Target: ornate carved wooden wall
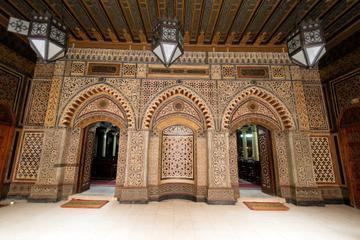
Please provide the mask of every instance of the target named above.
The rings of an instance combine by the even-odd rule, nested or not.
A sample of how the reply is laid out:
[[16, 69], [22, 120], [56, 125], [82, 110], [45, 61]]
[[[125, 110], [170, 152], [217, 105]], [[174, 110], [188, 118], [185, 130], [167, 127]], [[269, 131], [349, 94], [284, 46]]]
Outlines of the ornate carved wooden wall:
[[[147, 51], [131, 51], [96, 49], [70, 49], [65, 60], [57, 62], [53, 65], [37, 65], [35, 85], [47, 86], [48, 96], [36, 94], [29, 99], [48, 98], [47, 111], [38, 111], [37, 100], [30, 100], [28, 107], [28, 116], [38, 116], [35, 124], [26, 121], [27, 131], [44, 132], [38, 175], [34, 187], [25, 182], [12, 182], [14, 196], [18, 193], [14, 186], [21, 186], [33, 200], [45, 199], [54, 201], [72, 194], [79, 171], [80, 141], [81, 129], [97, 121], [109, 121], [125, 129], [120, 139], [126, 145], [120, 145], [116, 186], [116, 195], [120, 201], [130, 202], [137, 201], [160, 200], [161, 196], [181, 193], [198, 199], [216, 203], [233, 203], [239, 194], [235, 193], [231, 150], [234, 141], [229, 139], [233, 127], [240, 121], [250, 121], [270, 127], [274, 132], [273, 151], [277, 165], [279, 194], [289, 199], [320, 202], [321, 198], [313, 172], [312, 157], [310, 150], [310, 133], [328, 134], [329, 127], [324, 113], [323, 100], [318, 71], [314, 69], [305, 70], [292, 65], [286, 53], [250, 53], [186, 52], [180, 59], [172, 73], [156, 71], [156, 78], [149, 69], [160, 68], [152, 54]], [[180, 152], [169, 150], [162, 153], [162, 149], [172, 149], [173, 136], [163, 136], [163, 129], [177, 125], [185, 126], [192, 129], [194, 146], [192, 168], [189, 160], [184, 166], [188, 171], [181, 171], [171, 163], [171, 159], [177, 158]], [[204, 69], [201, 79], [191, 77], [183, 78], [184, 73], [175, 71], [181, 68], [187, 71]], [[162, 159], [173, 171], [164, 172], [163, 179], [161, 175]], [[182, 182], [167, 182], [170, 177], [175, 177]], [[301, 129], [297, 120], [300, 113], [302, 117]], [[298, 149], [294, 154], [288, 154], [289, 149]], [[190, 134], [185, 140], [190, 145]], [[190, 156], [190, 148], [184, 148], [187, 152]], [[107, 67], [113, 69], [111, 76]], [[93, 68], [100, 63], [101, 67]], [[293, 92], [295, 84], [297, 91]], [[296, 177], [288, 174], [295, 173]], [[311, 101], [320, 101], [315, 104]], [[287, 161], [293, 161], [292, 165]]]
[[295, 27], [295, 23], [305, 19], [319, 18], [323, 24], [326, 39], [330, 46], [347, 36], [351, 30], [357, 27], [356, 15], [360, 7], [357, 0], [348, 0], [344, 1], [330, 0], [325, 1], [313, 0], [302, 1], [296, 0], [290, 1], [270, 0], [246, 0], [212, 1], [194, 0], [170, 1], [122, 0], [117, 1], [77, 0], [62, 0], [63, 6], [48, 0], [31, 1], [27, 0], [19, 0], [17, 1], [0, 1], [1, 25], [6, 29], [8, 16], [13, 16], [30, 20], [33, 12], [50, 12], [59, 18], [63, 19], [69, 30], [70, 41], [75, 43], [77, 47], [129, 48], [136, 49], [143, 49], [150, 46], [152, 36], [152, 29], [158, 19], [169, 18], [177, 18], [183, 27], [186, 50], [202, 50], [206, 49], [209, 51], [213, 48], [224, 51], [229, 48], [234, 51], [243, 50], [253, 51], [265, 49], [275, 51], [282, 51], [287, 34]]

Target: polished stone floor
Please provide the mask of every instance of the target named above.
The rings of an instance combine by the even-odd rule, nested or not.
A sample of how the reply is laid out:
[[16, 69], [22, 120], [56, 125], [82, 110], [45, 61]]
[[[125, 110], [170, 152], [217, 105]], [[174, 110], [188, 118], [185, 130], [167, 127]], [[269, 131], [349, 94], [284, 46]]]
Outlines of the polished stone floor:
[[[157, 239], [206, 240], [251, 239], [308, 240], [360, 240], [360, 211], [344, 205], [328, 205], [324, 207], [299, 207], [289, 204], [290, 211], [280, 212], [261, 212], [249, 210], [241, 201], [254, 199], [261, 200], [271, 199], [271, 197], [260, 198], [259, 192], [241, 192], [242, 197], [235, 206], [228, 206], [210, 205], [183, 200], [170, 200], [140, 205], [120, 204], [113, 199], [101, 209], [69, 209], [59, 208], [64, 201], [56, 203], [29, 203], [23, 200], [16, 200], [14, 204], [0, 209], [0, 239], [13, 240], [50, 240], [54, 239], [69, 240], [123, 240], [142, 239], [146, 240]], [[92, 187], [89, 191], [80, 196], [94, 198], [97, 192], [105, 197], [114, 189]]]

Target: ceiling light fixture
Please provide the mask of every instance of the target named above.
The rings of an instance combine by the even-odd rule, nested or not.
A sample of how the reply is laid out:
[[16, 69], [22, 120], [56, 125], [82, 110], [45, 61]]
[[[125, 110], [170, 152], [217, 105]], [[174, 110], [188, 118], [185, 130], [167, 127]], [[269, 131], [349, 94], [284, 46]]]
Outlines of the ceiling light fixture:
[[157, 23], [153, 30], [152, 51], [165, 66], [168, 67], [178, 59], [184, 53], [183, 42], [183, 36], [181, 30], [180, 23], [176, 20], [172, 20], [166, 19], [168, 20], [162, 20]]
[[288, 52], [289, 56], [293, 63], [301, 66], [310, 68], [316, 65], [320, 59], [326, 52], [325, 45], [326, 45], [321, 26], [319, 21], [309, 21], [307, 22], [302, 22], [293, 33], [290, 34], [287, 40]]
[[67, 29], [63, 22], [58, 20], [47, 11], [44, 15], [34, 15], [30, 22], [12, 17], [10, 17], [7, 30], [16, 33], [27, 36], [31, 47], [36, 53], [38, 57], [42, 59], [45, 62], [52, 62], [64, 57], [67, 51], [67, 44], [68, 34]]

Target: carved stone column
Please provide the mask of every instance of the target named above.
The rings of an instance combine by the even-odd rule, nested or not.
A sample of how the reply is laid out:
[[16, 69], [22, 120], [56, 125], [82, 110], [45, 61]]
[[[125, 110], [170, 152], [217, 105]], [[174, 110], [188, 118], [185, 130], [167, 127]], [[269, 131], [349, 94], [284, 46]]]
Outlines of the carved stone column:
[[238, 169], [238, 152], [236, 131], [229, 135], [229, 154], [230, 168], [231, 184], [234, 191], [235, 197], [235, 198], [239, 198], [240, 196], [239, 184]]
[[234, 190], [231, 186], [230, 175], [229, 148], [229, 131], [220, 131], [208, 130], [208, 140], [209, 162], [209, 183], [208, 196], [207, 201], [211, 204], [234, 204], [235, 202]]
[[117, 158], [117, 166], [116, 183], [115, 196], [119, 199], [121, 194], [121, 190], [123, 189], [125, 181], [126, 164], [127, 154], [127, 150], [128, 134], [126, 129], [121, 129], [119, 133], [119, 144]]
[[297, 205], [324, 205], [323, 200], [320, 189], [317, 186], [315, 179], [312, 160], [311, 157], [310, 140], [308, 132], [296, 131], [287, 131], [289, 143], [288, 144], [289, 157], [290, 185], [291, 196], [287, 200]]
[[120, 189], [120, 193], [117, 199], [122, 203], [147, 203], [148, 199], [147, 184], [147, 164], [148, 154], [149, 130], [128, 130], [127, 153], [126, 165], [125, 178], [125, 182], [124, 187]]
[[43, 201], [50, 202], [59, 201], [61, 197], [62, 184], [64, 171], [64, 167], [62, 163], [66, 142], [67, 134], [70, 132], [69, 129], [63, 128], [50, 128], [45, 130], [45, 134], [43, 144], [43, 151], [41, 157], [38, 177], [36, 183], [32, 186], [31, 191], [29, 198], [29, 201]]

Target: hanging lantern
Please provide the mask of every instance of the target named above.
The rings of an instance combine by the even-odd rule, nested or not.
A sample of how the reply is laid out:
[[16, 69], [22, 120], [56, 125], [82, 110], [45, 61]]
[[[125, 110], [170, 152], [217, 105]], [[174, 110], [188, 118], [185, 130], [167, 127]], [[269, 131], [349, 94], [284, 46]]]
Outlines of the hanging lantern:
[[33, 49], [45, 62], [54, 61], [64, 57], [67, 49], [67, 34], [66, 27], [49, 14], [45, 14], [47, 15], [41, 16], [35, 15], [31, 21], [29, 30], [28, 37], [30, 44]]
[[312, 21], [307, 23], [303, 22], [288, 38], [287, 43], [289, 56], [294, 63], [306, 67], [312, 67], [317, 64], [320, 59], [326, 52], [325, 45], [325, 41], [321, 27], [320, 22], [316, 21]]
[[174, 62], [182, 55], [184, 51], [183, 46], [183, 37], [180, 26], [177, 20], [162, 20], [154, 27], [153, 32], [152, 51], [167, 68]]

